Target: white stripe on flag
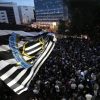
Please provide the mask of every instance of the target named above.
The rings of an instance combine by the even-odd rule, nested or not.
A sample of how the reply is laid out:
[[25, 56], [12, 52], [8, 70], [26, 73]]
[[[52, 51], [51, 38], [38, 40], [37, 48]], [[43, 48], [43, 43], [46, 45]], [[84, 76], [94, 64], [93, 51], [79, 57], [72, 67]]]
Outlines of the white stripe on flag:
[[14, 89], [15, 92], [23, 88], [24, 86], [31, 77], [32, 77], [33, 73], [33, 69], [32, 68], [29, 74], [21, 84], [20, 86]]
[[18, 68], [13, 67], [12, 68], [0, 77], [3, 81], [4, 80], [14, 73], [17, 69]]
[[22, 93], [27, 90], [28, 90], [28, 87], [25, 87], [24, 90], [21, 91], [16, 94], [20, 94], [19, 95]]
[[8, 60], [4, 60], [10, 64], [16, 64], [18, 62], [14, 59], [10, 59]]
[[[30, 60], [32, 58], [26, 57], [28, 56], [23, 56], [23, 57], [25, 60], [26, 61]], [[46, 43], [45, 47], [47, 47], [48, 43]]]
[[29, 55], [30, 55], [40, 50], [42, 47], [40, 47], [38, 48], [33, 51], [26, 53]]
[[55, 45], [54, 43], [52, 47], [46, 56], [42, 61], [39, 66], [36, 70], [33, 77], [34, 77], [43, 63], [45, 61], [52, 51]]
[[45, 51], [39, 58], [36, 62], [33, 68], [35, 69], [37, 66], [41, 61], [50, 48], [52, 44], [52, 42], [50, 42]]
[[19, 73], [14, 79], [7, 84], [9, 87], [10, 87], [16, 83], [17, 83], [17, 80], [18, 82], [20, 78], [26, 73], [27, 69], [25, 69]]
[[8, 64], [9, 66], [9, 63], [4, 61], [5, 60], [1, 60], [0, 63], [0, 70], [1, 70], [7, 66]]
[[23, 57], [25, 60], [26, 61], [30, 60], [32, 58], [26, 57], [28, 56], [23, 56]]
[[0, 51], [6, 51], [10, 50], [10, 47], [7, 45], [1, 45], [0, 47]]
[[29, 47], [25, 48], [25, 51], [27, 51], [36, 47], [40, 45], [40, 43], [37, 43]]

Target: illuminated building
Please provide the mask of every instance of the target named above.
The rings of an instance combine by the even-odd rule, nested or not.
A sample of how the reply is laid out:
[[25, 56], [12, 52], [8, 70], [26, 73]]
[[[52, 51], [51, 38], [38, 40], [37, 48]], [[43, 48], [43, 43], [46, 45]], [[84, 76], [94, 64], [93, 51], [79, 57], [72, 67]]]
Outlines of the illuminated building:
[[6, 23], [17, 24], [21, 24], [19, 14], [18, 8], [16, 3], [8, 2], [10, 3], [0, 3], [0, 22], [2, 23]]
[[57, 27], [59, 20], [67, 20], [68, 18], [68, 8], [64, 1], [65, 0], [34, 0], [35, 9], [36, 17], [36, 23], [38, 23], [38, 26], [44, 26], [48, 24], [49, 24], [50, 28], [55, 29], [57, 29]]
[[36, 21], [41, 21], [41, 22], [45, 21], [50, 22], [58, 22], [60, 20], [67, 20], [68, 18], [68, 9], [66, 5], [64, 4], [64, 0], [34, 0], [35, 7], [36, 17]]
[[19, 9], [19, 13], [22, 25], [23, 24], [29, 24], [33, 22], [35, 18], [34, 15], [34, 7], [30, 6], [20, 6], [18, 7]]

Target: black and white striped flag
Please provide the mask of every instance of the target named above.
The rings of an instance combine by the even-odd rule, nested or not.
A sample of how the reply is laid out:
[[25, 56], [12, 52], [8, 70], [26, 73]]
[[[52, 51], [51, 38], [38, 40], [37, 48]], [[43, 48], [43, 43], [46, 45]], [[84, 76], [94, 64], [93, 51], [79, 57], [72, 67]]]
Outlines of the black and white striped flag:
[[15, 33], [9, 34], [4, 34], [0, 33], [0, 79], [6, 83], [15, 93], [20, 94], [28, 89], [29, 86], [31, 81], [37, 73], [39, 69], [44, 62], [50, 54], [53, 49], [55, 45], [56, 39], [54, 34], [52, 33], [46, 33], [36, 36], [32, 36], [29, 34], [28, 36], [28, 33], [25, 35]]

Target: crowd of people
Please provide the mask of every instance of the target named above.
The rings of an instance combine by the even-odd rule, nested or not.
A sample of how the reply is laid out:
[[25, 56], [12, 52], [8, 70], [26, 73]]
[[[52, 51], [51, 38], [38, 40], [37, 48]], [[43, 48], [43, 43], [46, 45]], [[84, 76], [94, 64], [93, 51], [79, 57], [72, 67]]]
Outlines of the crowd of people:
[[30, 100], [100, 100], [100, 47], [99, 43], [91, 41], [92, 40], [77, 38], [72, 38], [68, 37], [70, 38], [65, 38], [58, 40], [54, 49], [49, 57], [42, 66], [36, 76], [31, 83], [28, 92], [31, 93], [30, 96]]
[[[34, 94], [34, 97], [38, 98], [39, 100], [100, 100], [100, 48], [99, 43], [95, 43], [90, 40], [86, 39], [72, 38], [65, 38], [67, 39], [62, 39], [57, 41], [55, 48], [48, 59], [43, 65], [35, 78], [32, 83], [31, 87]], [[41, 99], [39, 99], [40, 97]]]

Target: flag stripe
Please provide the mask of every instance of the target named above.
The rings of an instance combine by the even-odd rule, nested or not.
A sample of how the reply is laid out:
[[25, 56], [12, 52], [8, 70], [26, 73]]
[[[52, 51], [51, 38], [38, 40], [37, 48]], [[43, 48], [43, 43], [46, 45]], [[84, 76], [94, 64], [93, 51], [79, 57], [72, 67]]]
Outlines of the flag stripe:
[[25, 70], [27, 69], [23, 70], [11, 81], [7, 84], [9, 87], [10, 87], [16, 83], [18, 80], [19, 82], [20, 77], [22, 77], [25, 73], [27, 70]]
[[0, 45], [4, 44], [2, 45], [8, 45], [9, 37], [11, 35], [2, 35], [4, 36], [0, 36]]
[[[53, 44], [54, 43], [50, 42], [43, 54], [42, 53], [41, 58], [40, 56], [38, 60], [37, 61], [37, 65], [38, 63], [37, 67], [41, 62], [42, 60], [43, 62], [43, 60], [47, 55], [51, 48]], [[34, 71], [35, 73], [36, 69], [36, 67]]]
[[[46, 54], [45, 53], [46, 56], [42, 58], [41, 62], [42, 61], [40, 64], [40, 67], [49, 55], [54, 47], [54, 44], [52, 44], [50, 48]], [[36, 70], [35, 68], [34, 75], [35, 76], [37, 72], [39, 69], [39, 68], [38, 66]]]
[[1, 60], [0, 63], [0, 71], [5, 67], [9, 65], [9, 63], [8, 63], [3, 60]]
[[28, 87], [25, 87], [23, 90], [15, 92], [19, 95], [25, 91], [29, 90], [28, 89]]
[[4, 60], [7, 62], [11, 64], [16, 64], [17, 62], [14, 58], [12, 59]]
[[32, 58], [26, 57], [28, 56], [23, 56], [23, 57], [25, 60], [26, 61], [30, 60]]
[[36, 44], [40, 42], [35, 41], [32, 41], [30, 42], [25, 45], [27, 49], [31, 49], [28, 47], [34, 47], [32, 46]]
[[10, 50], [10, 47], [7, 45], [1, 45], [0, 48], [0, 53], [2, 51], [6, 51]]
[[13, 67], [3, 75], [1, 77], [2, 80], [5, 80], [6, 79], [17, 70], [15, 67]]
[[11, 86], [12, 89], [16, 89], [21, 83], [22, 85], [23, 80], [25, 80], [25, 79], [29, 74], [31, 70], [30, 67], [27, 71], [20, 79], [17, 83]]
[[28, 51], [33, 49], [40, 45], [40, 43], [36, 43], [36, 44], [29, 47], [25, 48], [25, 51]]
[[36, 46], [36, 47], [26, 51], [24, 52], [28, 53], [35, 50], [39, 48], [42, 48], [42, 45], [38, 45], [40, 46]]
[[6, 60], [14, 58], [11, 50], [7, 50], [9, 51], [4, 51], [0, 52], [0, 60]]
[[[7, 84], [17, 76], [22, 70], [23, 69], [19, 69], [14, 72], [12, 70], [12, 73], [8, 78], [4, 80]], [[8, 73], [7, 73], [8, 75], [10, 74]], [[15, 68], [17, 69], [16, 66]]]
[[43, 48], [41, 47], [38, 48], [32, 51], [27, 53], [29, 55], [33, 54], [41, 50]]
[[14, 65], [15, 64], [10, 64], [6, 66], [1, 70], [0, 71], [0, 76], [1, 76], [11, 69]]
[[15, 88], [14, 91], [17, 92], [26, 87], [28, 82], [32, 76], [34, 72], [33, 69], [32, 67], [31, 70], [29, 74], [25, 79], [25, 81], [24, 79], [21, 85], [18, 86], [20, 87]]

